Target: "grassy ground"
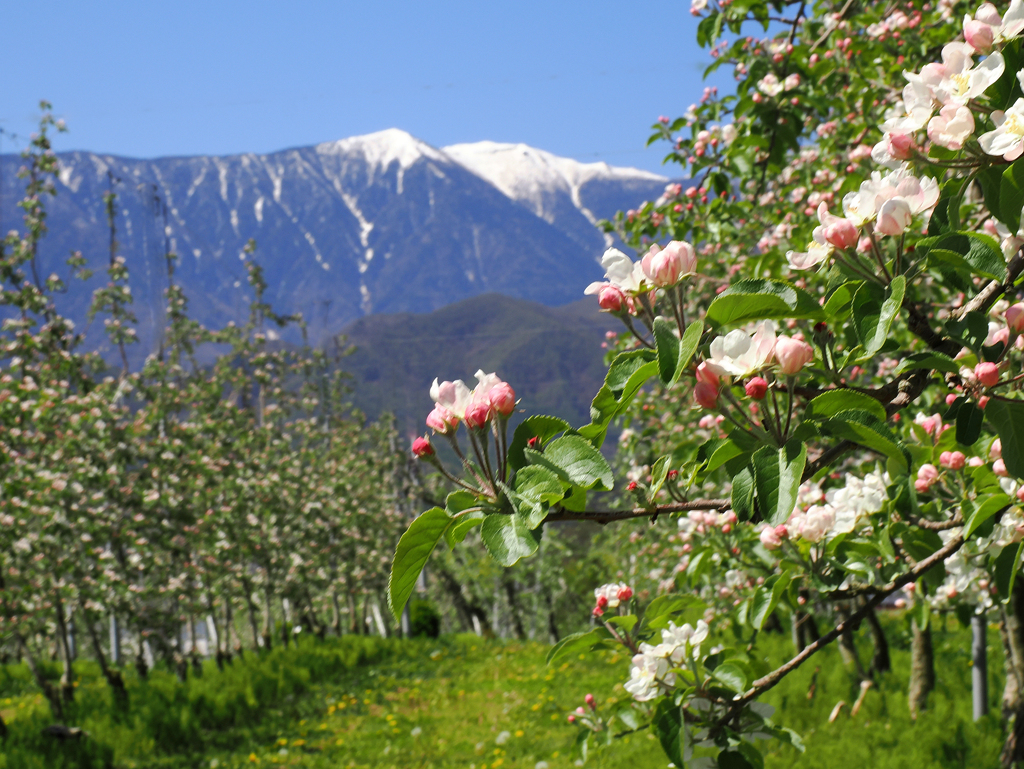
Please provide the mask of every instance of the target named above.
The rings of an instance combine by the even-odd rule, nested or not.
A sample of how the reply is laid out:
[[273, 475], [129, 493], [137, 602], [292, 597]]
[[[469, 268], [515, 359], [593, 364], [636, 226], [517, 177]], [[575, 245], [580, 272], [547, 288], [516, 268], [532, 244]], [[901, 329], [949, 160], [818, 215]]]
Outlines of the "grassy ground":
[[[86, 741], [55, 746], [37, 735], [49, 719], [46, 707], [13, 665], [0, 678], [0, 707], [13, 732], [0, 759], [3, 769], [77, 767], [237, 769], [241, 767], [299, 766], [314, 769], [372, 767], [534, 768], [543, 761], [552, 769], [574, 766], [571, 748], [577, 731], [565, 718], [592, 691], [601, 709], [609, 706], [608, 697], [622, 699], [628, 659], [612, 652], [550, 668], [544, 666], [545, 645], [490, 641], [464, 636], [429, 641], [383, 642], [373, 639], [342, 639], [257, 659], [251, 654], [221, 675], [212, 666], [184, 688], [168, 675], [154, 673], [146, 683], [131, 681], [132, 710], [118, 716], [86, 664], [81, 669], [76, 722], [90, 733]], [[788, 747], [774, 746], [765, 759], [767, 768], [898, 767], [996, 767], [1002, 737], [997, 713], [975, 725], [970, 719], [970, 674], [967, 632], [951, 628], [935, 632], [938, 684], [930, 711], [914, 723], [906, 711], [905, 682], [898, 672], [881, 678], [855, 718], [848, 713], [860, 688], [834, 648], [820, 654], [769, 694], [767, 700], [781, 709], [777, 719], [801, 733], [808, 748], [802, 755]], [[588, 767], [664, 767], [667, 762], [651, 735], [643, 731], [618, 741], [612, 748], [590, 753]], [[890, 624], [895, 671], [907, 670], [907, 640], [901, 623]], [[786, 637], [768, 636], [758, 645], [772, 661], [792, 653]], [[998, 704], [1001, 676], [992, 671], [992, 703]], [[991, 666], [999, 669], [998, 640], [992, 632]], [[848, 703], [832, 725], [827, 718], [839, 699]]]

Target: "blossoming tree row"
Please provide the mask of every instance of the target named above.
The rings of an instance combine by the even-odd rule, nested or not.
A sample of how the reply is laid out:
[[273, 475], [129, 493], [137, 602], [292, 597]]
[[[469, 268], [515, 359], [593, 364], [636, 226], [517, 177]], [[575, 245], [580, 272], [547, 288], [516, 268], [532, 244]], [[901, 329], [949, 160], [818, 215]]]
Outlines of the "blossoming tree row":
[[[368, 426], [346, 406], [346, 382], [327, 352], [272, 345], [268, 331], [299, 319], [277, 316], [263, 298], [265, 282], [249, 248], [245, 258], [253, 298], [249, 321], [211, 332], [188, 318], [186, 297], [174, 277], [175, 255], [167, 253], [167, 319], [160, 344], [138, 372], [129, 370], [128, 347], [136, 341], [126, 260], [118, 254], [113, 190], [106, 201], [112, 232], [107, 284], [94, 294], [90, 319], [103, 319], [115, 368], [83, 347], [83, 336], [58, 309], [65, 278], [40, 274], [38, 252], [46, 227], [46, 197], [55, 194], [56, 161], [46, 132], [56, 124], [47, 112], [25, 158], [24, 228], [5, 237], [0, 262], [2, 325], [0, 332], [0, 643], [27, 661], [59, 720], [74, 697], [73, 643], [96, 659], [120, 702], [128, 704], [119, 657], [125, 653], [144, 677], [153, 658], [167, 660], [183, 677], [198, 659], [197, 625], [205, 621], [211, 653], [222, 663], [251, 643], [261, 649], [276, 643], [279, 619], [284, 644], [298, 627], [316, 633], [361, 628], [360, 612], [369, 612], [385, 591], [389, 549], [403, 526], [403, 457], [396, 451], [394, 431], [387, 422]], [[55, 687], [39, 664], [55, 647], [65, 673]], [[85, 273], [85, 260], [77, 253], [68, 260], [72, 282]]]

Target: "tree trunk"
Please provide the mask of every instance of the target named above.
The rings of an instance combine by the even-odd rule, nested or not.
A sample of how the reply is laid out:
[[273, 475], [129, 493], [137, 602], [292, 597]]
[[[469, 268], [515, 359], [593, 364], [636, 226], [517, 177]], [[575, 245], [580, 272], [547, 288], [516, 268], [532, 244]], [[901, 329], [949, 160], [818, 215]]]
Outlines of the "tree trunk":
[[44, 676], [33, 653], [22, 636], [16, 635], [19, 647], [24, 653], [25, 658], [33, 677], [50, 705], [54, 718], [59, 722], [64, 723], [63, 701], [59, 693]]
[[272, 591], [268, 582], [264, 588], [264, 618], [262, 634], [264, 648], [269, 652], [272, 648], [273, 618], [272, 615]]
[[63, 666], [63, 670], [60, 682], [61, 695], [66, 703], [74, 702], [74, 688], [72, 664], [73, 660], [68, 637], [67, 619], [64, 612], [64, 607], [58, 594], [54, 594], [54, 605], [56, 617], [57, 645]]
[[104, 676], [114, 695], [116, 701], [121, 708], [127, 709], [128, 703], [128, 696], [121, 673], [109, 665], [101, 643], [100, 633], [97, 631], [95, 618], [88, 609], [82, 607], [83, 619], [98, 663]]
[[1002, 620], [1000, 629], [1005, 653], [1006, 678], [1002, 706], [1006, 735], [1001, 757], [1002, 767], [1012, 767], [1024, 761], [1024, 583], [1016, 580], [1009, 606], [1000, 606]]
[[510, 575], [508, 571], [503, 570], [501, 580], [509, 607], [509, 611], [513, 629], [515, 635], [518, 640], [526, 640], [526, 634], [522, 619], [522, 609], [519, 600], [519, 592], [517, 583]]
[[891, 671], [891, 662], [888, 642], [883, 628], [873, 608], [868, 613], [866, 617], [874, 643], [874, 650], [870, 667], [872, 673], [881, 673]]
[[332, 587], [331, 596], [333, 610], [332, 625], [335, 635], [339, 637], [342, 635], [342, 614], [340, 604], [340, 600], [336, 589]]
[[245, 591], [245, 595], [252, 638], [253, 649], [259, 654], [260, 648], [259, 644], [260, 636], [259, 626], [256, 618], [257, 608], [252, 596], [253, 592], [251, 585], [246, 580], [242, 585]]
[[912, 623], [911, 669], [908, 696], [908, 701], [911, 717], [915, 720], [919, 712], [926, 709], [928, 695], [935, 687], [935, 675], [931, 628], [930, 623], [924, 628], [919, 627], [917, 620], [913, 618]]
[[468, 601], [461, 585], [456, 577], [438, 561], [433, 566], [441, 585], [448, 594], [463, 626], [467, 631], [475, 631], [478, 625], [484, 625], [488, 622], [486, 613], [477, 603]]

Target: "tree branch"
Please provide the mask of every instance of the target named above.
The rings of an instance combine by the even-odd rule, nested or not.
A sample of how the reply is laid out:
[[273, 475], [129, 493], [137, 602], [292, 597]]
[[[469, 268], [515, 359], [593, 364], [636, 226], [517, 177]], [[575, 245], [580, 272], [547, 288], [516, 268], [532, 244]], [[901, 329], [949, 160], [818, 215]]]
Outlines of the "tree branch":
[[837, 639], [843, 632], [857, 627], [868, 614], [887, 597], [907, 584], [913, 582], [931, 568], [942, 562], [962, 547], [964, 540], [962, 533], [955, 536], [944, 546], [867, 599], [863, 607], [818, 640], [812, 643], [786, 663], [771, 673], [755, 681], [749, 690], [741, 695], [737, 695], [728, 711], [713, 729], [712, 734], [740, 713], [745, 705], [776, 685], [787, 675], [820, 650]]
[[592, 521], [603, 525], [615, 521], [649, 517], [653, 517], [662, 514], [695, 510], [727, 510], [731, 504], [731, 499], [706, 499], [687, 502], [675, 503], [648, 508], [639, 508], [609, 511], [576, 511], [560, 510], [547, 515], [542, 523], [549, 523], [561, 521]]

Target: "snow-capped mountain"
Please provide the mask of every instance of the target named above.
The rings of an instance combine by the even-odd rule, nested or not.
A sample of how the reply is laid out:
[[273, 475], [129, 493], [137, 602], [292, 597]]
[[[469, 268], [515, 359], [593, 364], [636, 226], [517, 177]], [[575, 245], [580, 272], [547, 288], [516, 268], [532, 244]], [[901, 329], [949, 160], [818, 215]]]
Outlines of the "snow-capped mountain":
[[[214, 157], [176, 157], [142, 160], [83, 152], [61, 153], [58, 195], [49, 205], [49, 233], [40, 250], [41, 270], [65, 275], [64, 261], [71, 250], [81, 250], [98, 273], [87, 283], [89, 290], [103, 280], [109, 239], [102, 196], [111, 187], [117, 194], [117, 237], [131, 273], [142, 344], [135, 347], [139, 356], [148, 353], [161, 322], [166, 275], [163, 259], [165, 237], [179, 258], [177, 276], [190, 298], [195, 316], [212, 325], [245, 318], [251, 296], [242, 262], [244, 244], [253, 237], [270, 286], [268, 298], [279, 312], [304, 314], [314, 341], [322, 340], [356, 318], [370, 313], [427, 312], [490, 291], [555, 307], [577, 299], [588, 282], [602, 274], [597, 262], [606, 240], [591, 222], [660, 195], [667, 179], [643, 171], [577, 162], [522, 145], [483, 143], [437, 149], [398, 129], [390, 130], [281, 152]], [[14, 177], [22, 159], [9, 155], [0, 159], [0, 228], [5, 231], [21, 223], [15, 204], [22, 184]], [[67, 294], [67, 312], [77, 321], [85, 321], [89, 291], [74, 289]]]
[[633, 168], [613, 167], [604, 162], [586, 163], [559, 156], [526, 145], [484, 141], [474, 143], [451, 145], [444, 148], [444, 152], [541, 218], [557, 227], [585, 247], [612, 246], [612, 235], [599, 233], [596, 229], [597, 221], [610, 217], [609, 206], [635, 190], [632, 206], [660, 192], [668, 181], [665, 177]]

